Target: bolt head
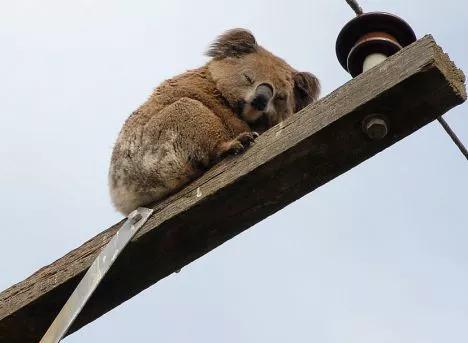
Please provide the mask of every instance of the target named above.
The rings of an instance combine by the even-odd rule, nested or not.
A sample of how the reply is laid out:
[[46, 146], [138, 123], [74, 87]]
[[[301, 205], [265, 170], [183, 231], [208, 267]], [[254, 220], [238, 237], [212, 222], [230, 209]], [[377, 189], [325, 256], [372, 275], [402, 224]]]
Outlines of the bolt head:
[[370, 139], [375, 140], [379, 140], [384, 138], [388, 133], [388, 127], [386, 122], [383, 118], [379, 117], [371, 117], [364, 121], [363, 126], [364, 131]]
[[135, 224], [142, 219], [142, 214], [137, 211], [133, 211], [129, 216], [130, 223], [133, 225]]

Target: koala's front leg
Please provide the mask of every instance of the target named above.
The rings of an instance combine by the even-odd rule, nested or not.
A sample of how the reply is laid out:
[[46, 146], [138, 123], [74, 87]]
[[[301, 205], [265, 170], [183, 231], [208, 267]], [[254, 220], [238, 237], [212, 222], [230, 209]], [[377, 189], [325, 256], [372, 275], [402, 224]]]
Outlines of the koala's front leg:
[[[156, 157], [152, 157], [157, 163], [147, 163], [150, 169], [154, 169], [157, 174], [161, 176], [168, 188], [175, 188], [175, 184], [179, 185], [178, 180], [186, 180], [191, 179], [224, 157], [230, 154], [238, 154], [250, 146], [258, 135], [256, 132], [252, 132], [246, 123], [235, 128], [231, 124], [221, 119], [202, 103], [196, 100], [188, 98], [182, 98], [166, 107], [145, 126], [146, 137], [150, 137], [148, 145], [153, 147], [148, 154], [153, 155], [154, 147], [165, 148], [170, 148], [171, 154], [161, 153], [161, 156], [175, 156], [175, 161], [160, 160]], [[168, 184], [167, 179], [174, 180]]]
[[260, 135], [256, 132], [244, 132], [239, 134], [235, 139], [220, 143], [218, 147], [218, 157], [221, 158], [226, 156], [230, 154], [238, 154], [242, 152], [254, 143], [255, 139]]

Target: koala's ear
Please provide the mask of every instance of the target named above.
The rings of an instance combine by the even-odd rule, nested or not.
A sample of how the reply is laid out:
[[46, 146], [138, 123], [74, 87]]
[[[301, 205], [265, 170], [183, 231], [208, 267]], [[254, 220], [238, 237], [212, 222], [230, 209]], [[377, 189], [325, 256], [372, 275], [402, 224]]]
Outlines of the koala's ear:
[[297, 72], [294, 76], [294, 90], [295, 102], [296, 106], [294, 111], [297, 112], [311, 103], [317, 100], [320, 92], [320, 83], [316, 76], [310, 73], [306, 72]]
[[219, 36], [216, 41], [212, 43], [206, 54], [210, 57], [218, 59], [228, 57], [239, 57], [245, 54], [255, 52], [258, 47], [254, 36], [248, 30], [242, 29], [232, 29]]

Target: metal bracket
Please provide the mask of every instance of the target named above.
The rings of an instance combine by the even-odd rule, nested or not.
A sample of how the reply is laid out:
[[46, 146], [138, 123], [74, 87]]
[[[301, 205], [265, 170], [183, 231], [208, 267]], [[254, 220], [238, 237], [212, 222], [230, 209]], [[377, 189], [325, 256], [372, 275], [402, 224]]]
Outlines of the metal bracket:
[[63, 338], [70, 327], [110, 268], [122, 251], [141, 227], [142, 227], [154, 211], [152, 209], [144, 208], [139, 208], [128, 215], [128, 218], [105, 247], [101, 251], [88, 270], [51, 325], [39, 343], [57, 343]]

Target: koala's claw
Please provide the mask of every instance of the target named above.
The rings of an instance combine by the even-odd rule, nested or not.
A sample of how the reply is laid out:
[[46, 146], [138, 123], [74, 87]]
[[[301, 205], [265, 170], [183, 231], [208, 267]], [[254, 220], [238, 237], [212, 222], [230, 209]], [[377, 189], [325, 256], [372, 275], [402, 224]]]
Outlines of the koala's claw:
[[231, 141], [228, 148], [226, 152], [226, 154], [232, 154], [236, 155], [241, 153], [241, 152], [245, 150], [245, 146], [239, 141], [238, 140], [234, 140], [232, 141]]
[[246, 132], [239, 134], [236, 138], [236, 140], [240, 142], [244, 147], [245, 148], [249, 146], [254, 143], [255, 139], [260, 135], [256, 132]]
[[239, 154], [253, 144], [255, 140], [259, 135], [257, 132], [246, 132], [239, 134], [236, 138], [231, 141], [224, 143], [221, 149], [220, 157], [232, 154], [236, 155]]

